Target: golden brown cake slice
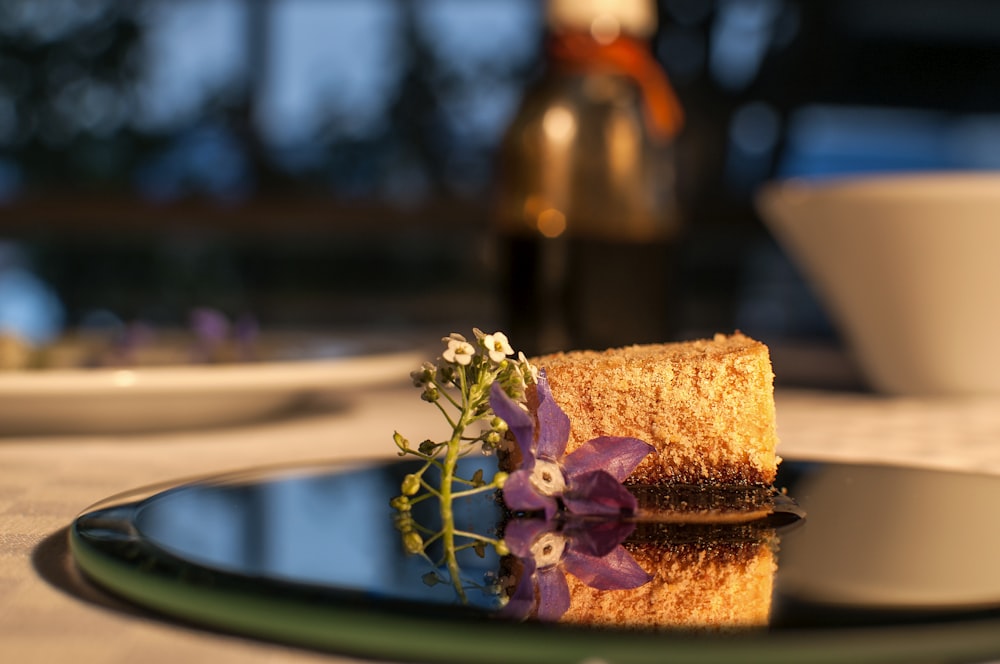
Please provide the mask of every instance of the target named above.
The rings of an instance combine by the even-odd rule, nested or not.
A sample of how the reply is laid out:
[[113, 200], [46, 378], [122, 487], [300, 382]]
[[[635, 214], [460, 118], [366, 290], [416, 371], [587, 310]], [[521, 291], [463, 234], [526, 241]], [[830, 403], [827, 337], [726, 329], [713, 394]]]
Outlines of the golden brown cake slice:
[[554, 399], [569, 417], [572, 425], [567, 454], [591, 439], [602, 435], [635, 437], [644, 440], [656, 448], [625, 481], [631, 484], [660, 484], [664, 483], [769, 485], [774, 482], [777, 466], [773, 373], [766, 345], [738, 333], [688, 342], [633, 346], [603, 351], [574, 351], [533, 358], [532, 363], [545, 370]]

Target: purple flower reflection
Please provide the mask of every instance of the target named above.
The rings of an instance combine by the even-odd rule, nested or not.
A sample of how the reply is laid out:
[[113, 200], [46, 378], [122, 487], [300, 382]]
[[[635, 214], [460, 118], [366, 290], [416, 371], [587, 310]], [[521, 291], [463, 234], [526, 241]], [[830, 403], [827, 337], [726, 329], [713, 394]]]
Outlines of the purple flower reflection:
[[636, 510], [636, 500], [622, 485], [623, 481], [654, 448], [641, 440], [627, 437], [603, 436], [590, 440], [569, 455], [565, 453], [570, 431], [569, 418], [553, 399], [544, 370], [540, 370], [537, 385], [538, 406], [534, 414], [528, 413], [507, 395], [497, 382], [491, 386], [490, 403], [495, 414], [505, 421], [519, 449], [522, 461], [519, 469], [511, 473], [503, 488], [503, 500], [511, 510], [524, 512], [543, 511], [547, 519], [553, 518], [561, 503], [569, 512], [579, 515], [614, 516]]
[[640, 587], [653, 578], [641, 568], [621, 544], [635, 528], [634, 523], [610, 520], [557, 522], [538, 519], [509, 521], [505, 529], [504, 540], [512, 554], [520, 560], [524, 568], [516, 586], [500, 616], [523, 620], [532, 617], [545, 621], [557, 621], [569, 610], [571, 600], [565, 574], [572, 574], [587, 586], [600, 590], [622, 590]]

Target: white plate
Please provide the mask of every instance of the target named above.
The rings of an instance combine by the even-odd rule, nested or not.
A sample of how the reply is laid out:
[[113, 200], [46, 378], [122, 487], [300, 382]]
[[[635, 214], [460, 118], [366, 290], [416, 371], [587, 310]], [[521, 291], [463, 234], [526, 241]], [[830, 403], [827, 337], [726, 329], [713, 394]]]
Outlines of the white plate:
[[280, 360], [212, 365], [180, 365], [90, 369], [62, 368], [0, 372], [0, 435], [22, 435], [112, 433], [173, 430], [236, 424], [276, 416], [300, 406], [317, 393], [406, 381], [409, 374], [426, 357], [424, 352], [353, 340], [326, 340], [322, 344], [297, 342], [294, 349], [275, 349]]

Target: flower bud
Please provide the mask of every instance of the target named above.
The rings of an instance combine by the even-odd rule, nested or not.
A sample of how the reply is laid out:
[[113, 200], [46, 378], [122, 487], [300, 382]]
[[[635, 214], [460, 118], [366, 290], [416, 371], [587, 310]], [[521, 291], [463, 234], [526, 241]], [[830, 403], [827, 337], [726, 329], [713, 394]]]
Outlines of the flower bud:
[[390, 506], [399, 511], [404, 512], [408, 512], [411, 508], [411, 504], [407, 496], [397, 496], [390, 501]]
[[415, 387], [422, 387], [428, 383], [433, 379], [436, 367], [432, 364], [426, 361], [420, 368], [409, 373]]
[[434, 386], [428, 385], [424, 390], [421, 395], [421, 399], [430, 403], [438, 402], [439, 396], [439, 392]]
[[408, 509], [407, 511], [402, 511], [395, 513], [393, 521], [394, 527], [402, 533], [406, 533], [412, 531], [414, 528], [414, 521], [411, 513]]
[[456, 375], [454, 367], [450, 365], [444, 365], [437, 370], [437, 377], [439, 382], [446, 385], [454, 382]]
[[407, 496], [411, 496], [417, 493], [420, 488], [420, 477], [415, 474], [407, 474], [403, 480], [401, 486], [403, 494]]
[[502, 488], [506, 482], [509, 476], [507, 472], [500, 471], [495, 474], [493, 478], [493, 482], [498, 488]]
[[510, 554], [510, 549], [506, 544], [504, 540], [500, 540], [495, 542], [494, 546], [496, 553], [500, 556], [505, 556]]
[[419, 533], [413, 531], [403, 534], [403, 543], [405, 551], [410, 554], [420, 553], [423, 548], [423, 540]]

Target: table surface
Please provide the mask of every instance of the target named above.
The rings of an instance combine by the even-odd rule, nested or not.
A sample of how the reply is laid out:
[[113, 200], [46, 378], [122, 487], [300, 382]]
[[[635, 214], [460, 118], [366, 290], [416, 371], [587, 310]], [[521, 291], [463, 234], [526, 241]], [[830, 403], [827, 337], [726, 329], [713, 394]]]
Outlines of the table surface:
[[[257, 424], [200, 431], [115, 435], [0, 437], [0, 661], [43, 662], [72, 660], [80, 663], [210, 661], [221, 663], [348, 661], [352, 660], [215, 632], [172, 622], [112, 599], [83, 580], [67, 552], [66, 531], [73, 519], [90, 505], [112, 495], [153, 484], [271, 464], [394, 456], [392, 430], [428, 437], [441, 429], [444, 420], [406, 382], [328, 396], [306, 412]], [[787, 458], [882, 462], [1000, 474], [1000, 398], [946, 399], [890, 398], [860, 393], [780, 390], [776, 393], [781, 454]]]

